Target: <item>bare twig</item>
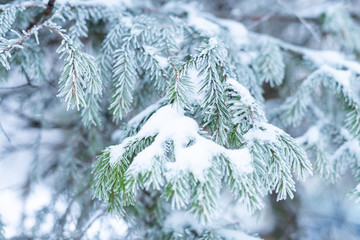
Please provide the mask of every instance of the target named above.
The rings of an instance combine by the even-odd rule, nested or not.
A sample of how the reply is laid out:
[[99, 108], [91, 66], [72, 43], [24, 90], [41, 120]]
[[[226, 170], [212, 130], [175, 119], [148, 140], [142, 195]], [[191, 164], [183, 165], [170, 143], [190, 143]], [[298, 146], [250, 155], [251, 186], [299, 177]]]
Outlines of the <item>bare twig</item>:
[[297, 14], [293, 11], [281, 1], [279, 0], [277, 0], [277, 3], [281, 6], [287, 11], [293, 15], [301, 22], [314, 38], [317, 42], [320, 42], [321, 40], [319, 34], [315, 32], [311, 25], [302, 17]]
[[248, 29], [252, 29], [259, 25], [260, 24], [267, 21], [272, 17], [273, 17], [275, 13], [273, 12], [271, 12], [261, 17], [254, 23], [249, 26]]
[[82, 230], [78, 235], [73, 238], [77, 240], [83, 239], [82, 238], [83, 236], [96, 220], [97, 220], [101, 217], [105, 215], [106, 211], [106, 209], [105, 209], [102, 211], [92, 219], [84, 229], [82, 229]]
[[0, 90], [15, 90], [20, 89], [25, 87], [38, 88], [39, 86], [32, 84], [32, 82], [29, 76], [25, 70], [23, 69], [22, 69], [24, 74], [27, 81], [27, 83], [22, 85], [9, 87], [1, 87]]
[[27, 87], [38, 88], [39, 86], [34, 85], [27, 83], [26, 84], [18, 85], [20, 86], [5, 87], [1, 87], [0, 90], [16, 90], [21, 89]]
[[0, 121], [0, 129], [1, 131], [7, 139], [10, 144], [12, 144], [11, 140], [7, 133], [4, 129]]

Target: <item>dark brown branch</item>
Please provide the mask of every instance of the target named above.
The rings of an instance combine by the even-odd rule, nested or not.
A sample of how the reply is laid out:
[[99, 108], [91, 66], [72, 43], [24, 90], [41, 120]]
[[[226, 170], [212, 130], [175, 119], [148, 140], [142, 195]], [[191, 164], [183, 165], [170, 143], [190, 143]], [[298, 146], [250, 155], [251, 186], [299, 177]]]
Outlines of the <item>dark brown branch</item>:
[[35, 26], [36, 25], [43, 23], [51, 14], [53, 10], [55, 2], [55, 0], [49, 0], [46, 6], [46, 7], [40, 15], [41, 16], [36, 17], [29, 25], [27, 29], [28, 30]]
[[0, 90], [17, 90], [21, 89], [25, 87], [38, 88], [39, 86], [32, 84], [32, 82], [29, 75], [28, 74], [23, 67], [22, 70], [25, 76], [27, 83], [22, 85], [9, 87], [1, 87]]
[[0, 121], [0, 129], [3, 134], [11, 145], [11, 140], [9, 136], [5, 130], [4, 129]]
[[17, 90], [25, 87], [38, 88], [38, 86], [34, 85], [31, 83], [27, 83], [22, 85], [10, 87], [1, 87], [0, 90]]
[[49, 1], [45, 10], [43, 11], [44, 17], [45, 18], [51, 15], [52, 12], [54, 7], [55, 0], [49, 0]]

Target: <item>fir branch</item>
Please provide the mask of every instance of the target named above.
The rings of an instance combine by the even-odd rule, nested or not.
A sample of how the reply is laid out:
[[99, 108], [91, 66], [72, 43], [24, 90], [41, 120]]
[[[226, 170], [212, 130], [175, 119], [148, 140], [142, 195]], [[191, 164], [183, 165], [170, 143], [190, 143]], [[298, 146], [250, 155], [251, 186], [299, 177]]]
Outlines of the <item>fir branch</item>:
[[251, 95], [247, 89], [234, 79], [227, 79], [228, 86], [226, 87], [226, 91], [228, 99], [228, 107], [232, 118], [232, 122], [236, 125], [235, 131], [239, 131], [241, 135], [245, 134], [251, 128], [255, 127], [256, 123], [267, 122], [265, 114], [262, 108], [258, 103]]
[[135, 55], [134, 51], [131, 47], [132, 38], [130, 36], [123, 44], [121, 48], [115, 51], [114, 56], [113, 79], [113, 84], [114, 88], [112, 97], [111, 102], [109, 108], [113, 114], [113, 119], [117, 121], [123, 118], [125, 114], [129, 112], [131, 108], [131, 104], [133, 100], [132, 91], [134, 87], [137, 76], [136, 70]]
[[210, 222], [212, 218], [213, 218], [217, 215], [219, 210], [218, 207], [218, 203], [219, 193], [218, 189], [220, 184], [220, 180], [218, 175], [220, 174], [218, 168], [210, 168], [207, 174], [207, 179], [203, 182], [199, 182], [195, 185], [195, 189], [192, 195], [190, 200], [191, 202], [189, 210], [190, 213], [194, 214], [199, 223], [206, 224]]
[[323, 15], [322, 27], [324, 31], [329, 32], [335, 35], [339, 40], [339, 41], [344, 48], [356, 52], [360, 52], [360, 45], [357, 40], [360, 36], [359, 31], [360, 29], [357, 24], [353, 21], [352, 17], [349, 12], [342, 8], [338, 6], [336, 10], [331, 8], [326, 11]]
[[119, 23], [114, 25], [106, 36], [102, 44], [101, 50], [102, 54], [98, 61], [100, 63], [102, 76], [107, 80], [110, 81], [111, 79], [112, 66], [114, 61], [114, 53], [117, 48], [119, 48], [119, 44], [121, 41], [123, 33], [124, 35], [124, 30], [122, 25], [123, 24]]
[[[163, 124], [155, 131], [144, 130], [131, 137], [124, 139], [122, 144], [106, 149], [95, 167], [102, 183], [109, 187], [104, 196], [98, 193], [101, 198], [108, 197], [115, 199], [115, 194], [119, 192], [125, 202], [132, 205], [134, 197], [138, 194], [140, 189], [150, 190], [150, 188], [161, 191], [163, 196], [176, 208], [185, 207], [189, 204], [189, 211], [193, 212], [201, 222], [209, 222], [217, 211], [216, 200], [220, 190], [220, 181], [222, 174], [217, 157], [221, 155], [231, 163], [234, 170], [233, 174], [247, 174], [251, 171], [250, 162], [250, 153], [244, 148], [233, 150], [227, 149], [205, 138], [194, 132], [189, 132], [187, 136], [188, 142], [185, 146], [180, 137], [182, 133], [171, 124], [179, 123], [190, 124], [189, 127], [193, 128], [197, 126], [193, 120], [178, 113], [168, 105], [155, 112], [143, 127], [143, 129], [152, 128], [154, 123], [158, 124], [165, 120], [161, 118], [168, 118], [169, 123]], [[199, 161], [203, 163], [202, 170], [196, 169], [193, 165], [188, 163], [189, 159], [195, 152], [203, 151], [210, 146], [212, 153], [204, 153]], [[140, 145], [135, 149], [127, 147], [139, 140], [150, 138], [148, 143]], [[108, 207], [113, 208], [118, 201], [110, 202]], [[97, 192], [102, 191], [102, 187], [97, 185]], [[122, 189], [117, 192], [111, 186]], [[110, 173], [108, 180], [103, 174]], [[250, 202], [254, 203], [260, 199], [254, 199]], [[119, 166], [125, 167], [119, 171]], [[198, 186], [192, 191], [193, 186]], [[110, 165], [110, 161], [116, 165]], [[250, 196], [255, 198], [254, 193]], [[189, 194], [187, 190], [192, 190]], [[218, 184], [214, 185], [217, 180]]]
[[190, 200], [190, 186], [188, 182], [189, 175], [184, 175], [180, 176], [176, 176], [170, 179], [167, 184], [166, 184], [164, 193], [162, 195], [166, 200], [171, 202], [171, 207], [174, 209], [180, 209], [184, 208], [189, 204]]
[[11, 27], [14, 22], [16, 18], [16, 15], [18, 11], [20, 12], [24, 10], [26, 8], [22, 7], [15, 7], [11, 5], [5, 5], [5, 6], [0, 13], [0, 37], [2, 36], [11, 29]]
[[345, 121], [346, 126], [355, 137], [360, 136], [360, 115], [359, 108], [360, 106], [358, 100], [350, 89], [351, 73], [350, 71], [336, 70], [326, 65], [325, 65], [312, 73], [300, 86], [295, 94], [287, 99], [282, 107], [282, 111], [284, 111], [283, 119], [286, 124], [299, 124], [306, 112], [307, 108], [310, 103], [310, 93], [321, 83], [330, 90], [332, 91], [341, 98], [343, 103], [346, 107], [347, 115]]
[[311, 93], [314, 89], [321, 81], [324, 76], [323, 71], [319, 69], [319, 70], [315, 71], [306, 78], [301, 84], [295, 94], [287, 98], [285, 102], [282, 106], [282, 120], [288, 125], [298, 126], [301, 122], [306, 112], [308, 107], [311, 103], [310, 98]]
[[159, 51], [158, 49], [156, 53], [156, 49], [150, 46], [142, 46], [142, 51], [145, 57], [139, 62], [141, 62], [144, 69], [150, 77], [150, 79], [153, 83], [153, 84], [160, 92], [164, 92], [168, 83], [169, 74], [167, 69], [169, 64], [168, 65], [168, 60], [162, 56], [159, 55]]
[[72, 13], [69, 17], [68, 15], [69, 20], [75, 21], [74, 22], [74, 23], [69, 29], [69, 35], [75, 44], [82, 46], [81, 38], [86, 38], [88, 35], [88, 29], [87, 22], [90, 21], [93, 23], [95, 23], [101, 19], [103, 18], [106, 19], [106, 13], [107, 13], [106, 9], [102, 9], [101, 6], [90, 6], [84, 7], [76, 6], [76, 5], [72, 7]]
[[226, 132], [228, 129], [228, 125], [229, 113], [224, 100], [224, 81], [232, 75], [231, 71], [229, 69], [229, 65], [226, 61], [227, 52], [223, 45], [213, 38], [212, 38], [207, 42], [203, 43], [197, 51], [200, 52], [195, 56], [194, 56], [190, 63], [194, 65], [199, 72], [199, 76], [204, 77], [200, 84], [199, 94], [203, 93], [205, 96], [201, 105], [203, 116], [203, 125], [204, 127], [208, 126], [213, 132], [212, 136], [215, 141], [223, 145], [227, 145], [227, 139]]
[[85, 101], [87, 105], [82, 111], [81, 114], [84, 125], [90, 127], [91, 125], [98, 126], [100, 123], [100, 112], [101, 114], [100, 105], [100, 97], [102, 93], [102, 81], [100, 77], [100, 74], [95, 64], [94, 58], [89, 55], [85, 60], [88, 65], [89, 82], [85, 92], [86, 98], [85, 96]]
[[[85, 125], [89, 126], [91, 124], [96, 125], [99, 121], [98, 117], [99, 107], [99, 95], [101, 95], [101, 86], [102, 82], [97, 68], [95, 63], [95, 59], [92, 56], [78, 50], [78, 46], [74, 44], [70, 38], [65, 34], [63, 29], [50, 21], [46, 21], [50, 24], [44, 25], [42, 26], [54, 32], [63, 39], [61, 44], [57, 50], [60, 55], [60, 58], [64, 58], [65, 64], [59, 82], [60, 87], [58, 96], [64, 99], [67, 103], [67, 109], [76, 107], [78, 111], [82, 107], [86, 108], [82, 113], [82, 115]], [[87, 89], [85, 93], [85, 89]]]
[[169, 87], [167, 95], [169, 99], [169, 102], [178, 108], [190, 108], [190, 102], [188, 101], [187, 94], [193, 92], [194, 87], [190, 80], [186, 75], [186, 73], [191, 63], [191, 61], [186, 62], [188, 63], [182, 64], [184, 65], [178, 69], [180, 70], [176, 70], [176, 66], [172, 65], [174, 74], [172, 78], [170, 80]]
[[219, 159], [222, 165], [221, 171], [224, 175], [224, 180], [227, 185], [235, 198], [236, 198], [242, 203], [244, 203], [249, 211], [254, 211], [263, 207], [263, 203], [260, 197], [261, 193], [261, 185], [256, 180], [252, 174], [245, 175], [238, 172], [238, 170], [234, 164], [229, 161], [229, 159], [223, 156], [220, 156]]
[[296, 172], [299, 178], [304, 179], [307, 174], [312, 174], [312, 168], [305, 152], [292, 138], [281, 130], [264, 122], [251, 129], [243, 136], [246, 143], [252, 151], [254, 162], [258, 165], [255, 168], [255, 175], [258, 180], [263, 186], [264, 189], [271, 192], [273, 189], [277, 194], [277, 200], [286, 199], [288, 195], [291, 199], [293, 196], [293, 191], [295, 191], [295, 183], [292, 177], [291, 171]]
[[284, 71], [285, 67], [279, 47], [273, 44], [269, 43], [265, 43], [260, 47], [259, 52], [254, 64], [261, 84], [265, 82], [270, 84], [271, 87], [273, 87], [281, 85], [283, 81], [285, 72]]
[[3, 66], [8, 70], [10, 70], [10, 67], [9, 60], [11, 57], [11, 51], [15, 48], [22, 49], [23, 47], [23, 43], [33, 35], [37, 35], [38, 31], [39, 30], [44, 27], [44, 24], [41, 25], [32, 27], [32, 28], [27, 31], [28, 32], [23, 31], [23, 35], [16, 39], [7, 40], [7, 39], [0, 37], [0, 61]]
[[126, 177], [125, 173], [129, 167], [131, 162], [135, 155], [153, 142], [154, 138], [152, 136], [139, 139], [135, 139], [126, 143], [123, 147], [125, 155], [114, 155], [111, 148], [106, 148], [94, 164], [94, 167], [92, 172], [96, 180], [93, 186], [96, 196], [108, 202], [109, 206], [109, 211], [120, 214], [124, 212], [124, 207], [134, 203], [134, 195], [136, 192], [134, 188], [135, 180], [127, 178]]

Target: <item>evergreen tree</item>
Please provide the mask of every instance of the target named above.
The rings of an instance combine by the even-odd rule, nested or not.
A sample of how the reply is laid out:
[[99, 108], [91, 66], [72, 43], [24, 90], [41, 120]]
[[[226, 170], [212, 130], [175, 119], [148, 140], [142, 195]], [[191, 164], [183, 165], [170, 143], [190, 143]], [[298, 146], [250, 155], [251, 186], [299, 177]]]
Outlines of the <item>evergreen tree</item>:
[[[25, 202], [37, 182], [45, 182], [52, 190], [50, 203], [35, 213], [35, 224], [28, 228], [25, 223], [28, 217], [24, 212], [19, 237], [39, 239], [72, 239], [105, 238], [103, 229], [112, 228], [116, 232], [117, 226], [108, 222], [99, 227], [98, 235], [87, 235], [93, 224], [112, 215], [119, 217], [127, 227], [126, 239], [261, 239], [261, 236], [250, 236], [235, 217], [226, 213], [226, 208], [239, 206], [253, 212], [263, 208], [268, 195], [275, 196], [277, 201], [294, 198], [297, 180], [305, 180], [308, 175], [319, 175], [327, 181], [337, 182], [348, 170], [352, 173], [354, 184], [349, 196], [360, 201], [360, 104], [358, 99], [360, 66], [357, 60], [360, 51], [357, 15], [338, 5], [323, 6], [319, 12], [292, 13], [287, 4], [277, 1], [279, 7], [269, 19], [277, 17], [286, 21], [298, 21], [309, 37], [320, 43], [330, 37], [338, 44], [338, 52], [299, 46], [261, 32], [252, 31], [237, 20], [248, 22], [246, 13], [262, 14], [272, 1], [203, 1], [205, 9], [201, 11], [198, 2], [184, 1], [132, 1], [109, 5], [96, 1], [49, 1], [45, 3], [41, 1], [10, 1], [0, 6], [0, 100], [5, 112], [15, 114], [27, 123], [28, 127], [37, 128], [36, 137], [31, 144], [2, 149], [4, 155], [23, 149], [33, 149], [34, 155], [22, 194]], [[11, 147], [12, 137], [1, 124], [12, 119], [1, 116], [0, 129]], [[54, 129], [58, 129], [61, 135], [60, 143], [45, 136]], [[54, 221], [48, 230], [43, 230], [50, 215]], [[231, 7], [242, 9], [243, 13], [229, 12]], [[65, 203], [66, 207], [62, 212], [57, 206]], [[3, 224], [0, 220], [0, 240], [3, 232]], [[254, 22], [260, 24], [267, 19], [260, 18]]]

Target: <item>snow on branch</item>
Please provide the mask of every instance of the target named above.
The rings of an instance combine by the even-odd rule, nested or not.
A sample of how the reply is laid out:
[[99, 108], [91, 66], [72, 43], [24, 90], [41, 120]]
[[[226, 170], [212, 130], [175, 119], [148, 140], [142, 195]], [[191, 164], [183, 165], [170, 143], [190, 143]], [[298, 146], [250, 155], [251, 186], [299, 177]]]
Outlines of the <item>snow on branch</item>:
[[[262, 111], [246, 89], [234, 79], [229, 78], [227, 81], [231, 90], [239, 95], [237, 100], [242, 102], [248, 108], [254, 108], [257, 124], [252, 124], [243, 136], [245, 146], [235, 149], [228, 149], [202, 136], [198, 124], [192, 119], [178, 112], [170, 106], [162, 107], [153, 114], [134, 136], [124, 139], [120, 145], [112, 146], [106, 149], [95, 165], [95, 169], [101, 169], [107, 166], [112, 169], [118, 169], [122, 171], [115, 170], [121, 181], [119, 196], [126, 199], [134, 199], [141, 188], [147, 189], [152, 188], [163, 191], [163, 196], [172, 203], [173, 208], [183, 208], [190, 205], [189, 211], [195, 215], [200, 222], [207, 223], [218, 212], [216, 202], [221, 185], [219, 181], [223, 176], [234, 195], [240, 199], [252, 210], [262, 206], [259, 189], [267, 191], [276, 191], [279, 200], [285, 199], [287, 195], [293, 197], [292, 191], [296, 191], [291, 171], [295, 171], [299, 177], [304, 178], [306, 174], [311, 173], [311, 166], [304, 151], [299, 147], [291, 137], [279, 129], [267, 123]], [[110, 194], [112, 197], [114, 187], [104, 180], [97, 193], [100, 196]], [[110, 174], [95, 170], [96, 178], [104, 178], [103, 174]], [[195, 191], [192, 195], [187, 193], [195, 186]], [[266, 173], [266, 169], [271, 172], [271, 174]], [[115, 177], [108, 176], [109, 180]], [[206, 193], [200, 193], [206, 189]], [[234, 108], [234, 113], [238, 109]]]
[[[173, 203], [173, 207], [177, 208], [186, 206], [190, 203], [190, 211], [197, 215], [200, 222], [206, 222], [211, 221], [209, 217], [216, 213], [216, 206], [213, 198], [208, 198], [202, 194], [192, 200], [187, 193], [192, 186], [203, 186], [194, 192], [199, 193], [200, 189], [213, 188], [215, 199], [220, 189], [220, 184], [215, 186], [208, 183], [220, 180], [223, 173], [219, 172], [219, 159], [223, 159], [220, 162], [227, 161], [233, 172], [243, 175], [251, 174], [253, 172], [251, 154], [247, 148], [235, 149], [227, 149], [200, 135], [200, 130], [196, 121], [178, 112], [168, 105], [161, 108], [154, 113], [143, 126], [139, 132], [133, 136], [125, 139], [120, 145], [110, 147], [103, 153], [110, 167], [113, 168], [123, 160], [125, 155], [134, 156], [129, 159], [125, 157], [130, 164], [123, 172], [123, 176], [125, 185], [122, 194], [136, 196], [138, 189], [144, 187], [148, 189], [152, 186], [153, 188], [161, 190], [165, 187], [164, 196]], [[149, 138], [153, 140], [145, 147], [141, 147], [141, 151], [128, 152], [130, 147], [134, 143]], [[198, 211], [198, 208], [209, 208], [209, 212]], [[188, 198], [184, 198], [187, 194]], [[108, 191], [104, 189], [101, 191]]]
[[[309, 128], [301, 137], [297, 138], [298, 143], [302, 144], [306, 149], [316, 155], [315, 168], [318, 173], [321, 177], [334, 183], [336, 181], [349, 169], [353, 170], [354, 176], [358, 175], [357, 171], [359, 163], [358, 160], [360, 156], [360, 143], [348, 130], [343, 127], [337, 127], [329, 121], [323, 120], [319, 120], [317, 124]], [[326, 135], [329, 131], [337, 136], [341, 141], [338, 148], [331, 151], [331, 153], [325, 151], [326, 140]]]
[[295, 94], [289, 97], [282, 106], [283, 120], [285, 123], [295, 125], [299, 124], [304, 116], [311, 101], [311, 93], [321, 84], [341, 98], [347, 109], [348, 114], [345, 120], [346, 125], [352, 134], [357, 137], [360, 133], [360, 120], [359, 109], [360, 107], [358, 99], [353, 92], [351, 88], [351, 82], [354, 74], [349, 70], [338, 70], [328, 66], [329, 65], [323, 65], [307, 77], [299, 87]]
[[315, 66], [319, 68], [325, 65], [335, 69], [347, 69], [352, 71], [357, 74], [360, 74], [360, 64], [355, 61], [349, 60], [345, 58], [345, 56], [340, 53], [332, 51], [316, 50], [306, 48], [298, 46], [283, 42], [283, 41], [265, 36], [264, 38], [270, 40], [276, 44], [278, 44], [283, 50], [288, 52], [297, 56], [301, 56], [305, 60], [309, 61], [311, 63]]
[[[256, 101], [250, 94], [248, 90], [235, 80], [231, 78], [227, 80], [230, 86], [230, 111], [233, 117], [232, 121], [235, 123], [235, 131], [230, 134], [241, 133], [238, 137], [240, 141], [239, 147], [243, 144], [250, 148], [253, 156], [255, 171], [265, 184], [265, 188], [270, 191], [274, 190], [278, 193], [277, 200], [286, 199], [286, 195], [293, 197], [292, 191], [295, 191], [295, 183], [292, 179], [292, 171], [296, 172], [299, 178], [304, 179], [306, 175], [312, 173], [312, 167], [303, 149], [287, 134], [280, 129], [268, 123], [262, 110]], [[270, 169], [273, 174], [269, 179], [264, 169]]]
[[[236, 33], [237, 37], [232, 38], [231, 41], [235, 46], [239, 47], [248, 45], [252, 41], [260, 42], [262, 41], [276, 47], [277, 45], [282, 50], [301, 57], [305, 60], [310, 61], [314, 66], [320, 67], [325, 64], [332, 68], [339, 69], [348, 69], [360, 75], [360, 64], [353, 60], [348, 60], [345, 56], [338, 52], [323, 50], [316, 50], [291, 44], [267, 35], [255, 33], [248, 30], [244, 27], [244, 25], [236, 21], [219, 18], [199, 11], [197, 5], [189, 3], [191, 4], [185, 4], [180, 8], [187, 13], [189, 17], [188, 19], [189, 25], [195, 25], [196, 29], [206, 34], [208, 31], [208, 26], [214, 25], [219, 27], [213, 27], [210, 36], [210, 37], [219, 36], [223, 27], [227, 33], [231, 35]], [[192, 21], [195, 15], [197, 19], [201, 18], [207, 21], [198, 21], [198, 26], [196, 21]], [[171, 4], [169, 4], [167, 10], [171, 9]], [[282, 74], [277, 75], [281, 76]]]
[[216, 157], [223, 155], [231, 160], [231, 162], [236, 165], [241, 173], [249, 173], [252, 171], [250, 154], [246, 148], [237, 150], [233, 150], [227, 149], [198, 134], [199, 130], [199, 126], [195, 121], [188, 117], [183, 116], [169, 106], [165, 106], [157, 111], [145, 124], [136, 136], [136, 138], [152, 135], [156, 135], [155, 140], [148, 148], [135, 157], [129, 171], [134, 174], [138, 174], [147, 169], [153, 164], [147, 159], [154, 159], [158, 156], [163, 155], [163, 147], [167, 141], [171, 141], [174, 148], [175, 162], [170, 162], [166, 164], [167, 174], [169, 178], [182, 172], [188, 172], [193, 174], [195, 179], [203, 182], [205, 178], [204, 174], [211, 166], [211, 160]]

